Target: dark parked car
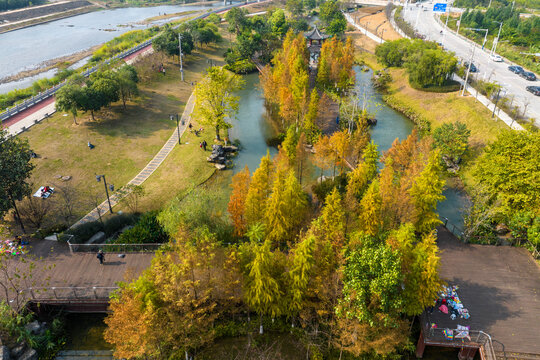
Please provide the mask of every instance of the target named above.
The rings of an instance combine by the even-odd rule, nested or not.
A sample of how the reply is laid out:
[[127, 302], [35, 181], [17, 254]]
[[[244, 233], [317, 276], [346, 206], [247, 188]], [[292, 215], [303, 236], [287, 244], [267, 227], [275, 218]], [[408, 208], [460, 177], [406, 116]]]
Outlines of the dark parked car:
[[[473, 64], [475, 63], [471, 63], [470, 66], [470, 72], [474, 73], [479, 71], [478, 70], [477, 67]], [[464, 62], [464, 64], [463, 64], [467, 70], [468, 66], [469, 68], [469, 64], [468, 62]]]
[[509, 66], [508, 69], [509, 70], [514, 73], [519, 74], [523, 73], [524, 71], [524, 69], [520, 66]]
[[534, 73], [530, 72], [523, 71], [525, 72], [523, 72], [519, 75], [527, 80], [531, 81], [535, 81], [536, 79], [536, 77]]
[[537, 96], [540, 96], [540, 86], [528, 86], [527, 85], [526, 90]]

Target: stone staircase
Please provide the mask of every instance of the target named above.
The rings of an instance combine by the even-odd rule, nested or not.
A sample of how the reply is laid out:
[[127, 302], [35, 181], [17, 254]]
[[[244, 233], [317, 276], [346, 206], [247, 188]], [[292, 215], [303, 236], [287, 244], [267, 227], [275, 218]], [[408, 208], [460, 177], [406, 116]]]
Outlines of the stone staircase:
[[512, 352], [496, 351], [497, 360], [540, 360], [540, 355], [536, 354], [518, 353]]
[[63, 350], [58, 353], [55, 360], [113, 360], [113, 352], [110, 350]]

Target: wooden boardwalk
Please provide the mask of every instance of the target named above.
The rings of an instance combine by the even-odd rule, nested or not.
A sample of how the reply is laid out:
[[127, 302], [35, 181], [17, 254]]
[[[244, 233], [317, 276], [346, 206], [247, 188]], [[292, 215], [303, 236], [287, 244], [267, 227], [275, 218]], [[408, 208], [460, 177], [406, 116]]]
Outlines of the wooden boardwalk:
[[[154, 253], [126, 253], [124, 258], [119, 258], [117, 253], [105, 254], [105, 265], [100, 265], [95, 253], [70, 253], [67, 244], [46, 240], [31, 240], [31, 254], [41, 258], [37, 263], [36, 270], [33, 276], [33, 291], [28, 290], [25, 296], [26, 300], [62, 299], [75, 300], [79, 298], [98, 298], [106, 299], [111, 290], [117, 287], [117, 282], [126, 280], [126, 276], [132, 279], [142, 273], [151, 263]], [[44, 266], [52, 266], [51, 270], [43, 270]], [[47, 291], [41, 291], [46, 287]]]
[[439, 328], [456, 328], [457, 324], [471, 326], [471, 330], [481, 330], [492, 336], [494, 349], [498, 351], [540, 354], [540, 268], [525, 249], [505, 246], [474, 245], [462, 243], [446, 229], [440, 226], [438, 234], [438, 244], [441, 250], [441, 275], [449, 284], [459, 286], [458, 294], [465, 307], [469, 309], [471, 316], [469, 320], [451, 320], [449, 316], [436, 310], [431, 315], [431, 321], [436, 323]]

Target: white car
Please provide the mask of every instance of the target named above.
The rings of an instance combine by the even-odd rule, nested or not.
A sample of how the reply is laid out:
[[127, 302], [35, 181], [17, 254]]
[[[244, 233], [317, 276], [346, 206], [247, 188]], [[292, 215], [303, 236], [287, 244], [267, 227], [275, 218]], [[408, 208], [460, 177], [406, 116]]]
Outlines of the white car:
[[496, 54], [492, 54], [490, 57], [491, 60], [495, 62], [503, 62], [503, 58], [501, 56]]

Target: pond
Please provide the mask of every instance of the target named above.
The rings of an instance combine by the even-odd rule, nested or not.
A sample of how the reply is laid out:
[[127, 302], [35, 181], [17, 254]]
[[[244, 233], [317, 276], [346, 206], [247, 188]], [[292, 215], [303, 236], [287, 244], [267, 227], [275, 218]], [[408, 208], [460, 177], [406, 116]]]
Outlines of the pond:
[[[261, 158], [269, 151], [271, 155], [277, 153], [276, 149], [267, 145], [265, 140], [271, 135], [264, 116], [265, 112], [264, 103], [259, 85], [258, 74], [251, 74], [244, 77], [246, 84], [245, 89], [239, 92], [240, 100], [239, 112], [237, 118], [231, 121], [233, 125], [229, 132], [231, 139], [239, 139], [244, 148], [235, 160], [235, 172], [242, 170], [246, 164], [252, 172], [258, 167]], [[371, 128], [371, 139], [378, 145], [378, 149], [381, 153], [388, 150], [396, 139], [403, 140], [411, 133], [415, 124], [407, 118], [384, 103], [381, 94], [374, 89], [371, 82], [372, 71], [362, 71], [360, 67], [356, 66], [356, 85], [359, 94], [366, 94], [369, 112], [375, 113], [379, 123]], [[449, 219], [450, 223], [454, 224], [461, 229], [463, 225], [462, 210], [466, 203], [466, 195], [454, 188], [446, 188], [443, 194], [446, 196], [446, 200], [438, 204], [437, 209], [442, 220]]]

